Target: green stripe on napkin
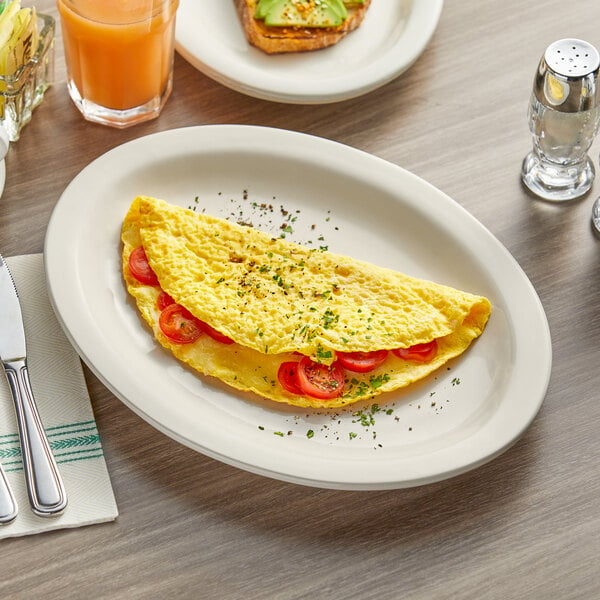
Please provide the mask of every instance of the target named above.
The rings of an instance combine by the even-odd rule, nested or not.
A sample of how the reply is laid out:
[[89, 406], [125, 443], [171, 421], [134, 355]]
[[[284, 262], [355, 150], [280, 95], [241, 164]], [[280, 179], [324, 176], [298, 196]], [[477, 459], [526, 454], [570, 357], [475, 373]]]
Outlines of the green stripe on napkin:
[[[102, 448], [99, 434], [96, 427], [95, 421], [84, 421], [47, 428], [46, 432], [49, 442], [57, 463], [64, 463], [76, 460], [87, 460], [103, 456]], [[0, 435], [0, 459], [6, 472], [19, 471], [23, 470], [22, 455], [19, 438], [16, 433], [12, 434]]]

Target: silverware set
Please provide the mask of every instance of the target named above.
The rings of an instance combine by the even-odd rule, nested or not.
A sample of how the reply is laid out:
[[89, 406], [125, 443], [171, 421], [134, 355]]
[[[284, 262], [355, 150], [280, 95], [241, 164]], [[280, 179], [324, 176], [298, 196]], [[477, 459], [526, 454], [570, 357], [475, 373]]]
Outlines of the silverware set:
[[[10, 389], [14, 403], [22, 454], [23, 464], [29, 500], [32, 510], [36, 515], [44, 517], [59, 515], [63, 512], [67, 504], [66, 492], [47, 438], [42, 423], [35, 401], [29, 377], [27, 362], [26, 341], [20, 303], [12, 277], [4, 258], [0, 254], [0, 357]], [[14, 520], [18, 512], [17, 504], [5, 474], [0, 465], [0, 523], [7, 524]]]

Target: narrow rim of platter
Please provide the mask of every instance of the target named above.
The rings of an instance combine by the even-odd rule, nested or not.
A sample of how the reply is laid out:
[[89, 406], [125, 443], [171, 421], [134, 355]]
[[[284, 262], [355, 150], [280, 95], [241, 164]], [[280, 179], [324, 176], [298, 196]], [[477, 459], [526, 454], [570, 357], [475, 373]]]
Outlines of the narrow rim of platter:
[[1, 196], [4, 189], [6, 173], [5, 168], [5, 164], [4, 160], [0, 160], [0, 196]]
[[[336, 142], [289, 131], [251, 126], [217, 125], [170, 130], [134, 140], [105, 153], [81, 171], [65, 189], [51, 216], [45, 243], [45, 263], [50, 298], [63, 328], [84, 361], [105, 385], [133, 411], [166, 435], [208, 456], [255, 473], [300, 484], [339, 489], [393, 489], [431, 483], [468, 471], [498, 456], [519, 438], [538, 412], [546, 392], [551, 370], [551, 343], [545, 312], [532, 285], [513, 257], [487, 229], [447, 195], [397, 165]], [[152, 195], [186, 207], [198, 199], [207, 212], [222, 216], [254, 209], [267, 199], [299, 215], [292, 241], [305, 242], [314, 223], [331, 250], [487, 296], [494, 306], [485, 332], [451, 367], [409, 388], [337, 414], [313, 413], [251, 397], [189, 371], [155, 343], [126, 294], [120, 271], [120, 227], [131, 202], [137, 194]], [[271, 226], [279, 227], [278, 214]], [[370, 427], [363, 416], [375, 421]]]

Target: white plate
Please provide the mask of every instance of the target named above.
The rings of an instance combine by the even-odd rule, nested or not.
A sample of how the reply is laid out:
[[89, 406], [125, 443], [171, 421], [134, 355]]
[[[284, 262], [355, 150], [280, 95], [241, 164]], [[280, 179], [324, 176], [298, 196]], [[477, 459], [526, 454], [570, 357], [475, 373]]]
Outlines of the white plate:
[[[220, 125], [173, 130], [137, 139], [114, 149], [91, 163], [69, 184], [53, 212], [46, 237], [45, 256], [50, 295], [60, 321], [83, 359], [116, 396], [160, 431], [202, 453], [256, 473], [301, 484], [344, 489], [378, 489], [408, 487], [447, 478], [485, 463], [506, 449], [520, 436], [535, 416], [545, 395], [551, 368], [551, 346], [545, 313], [531, 284], [511, 255], [484, 227], [449, 197], [414, 175], [386, 161], [332, 141], [282, 130], [246, 126]], [[242, 218], [279, 236], [281, 223], [292, 223], [291, 240], [319, 246], [487, 296], [495, 308], [486, 330], [462, 357], [423, 382], [406, 390], [378, 397], [374, 425], [369, 427], [354, 414], [358, 408], [370, 414], [369, 404], [330, 414], [309, 412], [258, 399], [187, 370], [154, 342], [127, 296], [120, 274], [120, 224], [132, 200], [139, 194], [153, 195], [180, 205], [226, 217]]]
[[5, 180], [5, 164], [4, 160], [0, 160], [0, 196], [2, 193], [4, 188]]
[[176, 47], [179, 53], [200, 71], [224, 85], [251, 96], [274, 101], [303, 104], [336, 102], [364, 94], [389, 82], [411, 66], [423, 51], [437, 26], [444, 0], [373, 0], [360, 27], [331, 48], [313, 52], [270, 56], [248, 44], [235, 8], [234, 0], [205, 1], [181, 0], [177, 16]]

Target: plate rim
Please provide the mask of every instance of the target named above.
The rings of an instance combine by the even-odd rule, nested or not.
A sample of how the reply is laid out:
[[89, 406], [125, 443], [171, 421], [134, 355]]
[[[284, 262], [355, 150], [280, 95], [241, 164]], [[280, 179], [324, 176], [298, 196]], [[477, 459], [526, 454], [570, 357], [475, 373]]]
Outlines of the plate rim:
[[[321, 80], [312, 84], [304, 82], [300, 85], [295, 81], [274, 76], [265, 76], [261, 85], [257, 85], [255, 77], [247, 75], [243, 64], [237, 65], [228, 61], [223, 61], [219, 53], [209, 46], [201, 47], [201, 53], [191, 47], [198, 41], [189, 22], [180, 18], [176, 21], [176, 50], [183, 58], [198, 70], [219, 83], [235, 91], [263, 100], [295, 104], [325, 104], [343, 101], [364, 95], [388, 83], [410, 68], [423, 52], [431, 39], [437, 27], [443, 8], [444, 0], [411, 0], [410, 14], [405, 29], [393, 46], [386, 51], [385, 60], [377, 59], [368, 70], [368, 79], [362, 81], [355, 72], [343, 77], [338, 77], [328, 83]], [[393, 54], [406, 35], [407, 30], [411, 36], [416, 34], [417, 43], [404, 61], [398, 61]], [[191, 0], [181, 0], [179, 10], [180, 14], [185, 2]], [[292, 91], [290, 87], [297, 88]]]
[[4, 190], [6, 175], [5, 160], [3, 159], [1, 160], [0, 161], [0, 196], [1, 196]]
[[[78, 174], [67, 187], [56, 204], [50, 219], [45, 241], [44, 256], [49, 296], [60, 323], [71, 342], [85, 362], [113, 394], [142, 418], [173, 439], [202, 453], [242, 469], [277, 479], [311, 486], [341, 489], [395, 489], [439, 481], [470, 470], [496, 457], [517, 441], [536, 416], [543, 402], [549, 382], [552, 362], [552, 352], [549, 327], [541, 301], [527, 276], [506, 248], [477, 220], [461, 206], [445, 194], [421, 178], [394, 164], [360, 150], [329, 140], [306, 134], [273, 128], [244, 125], [206, 125], [167, 130], [132, 140], [114, 148], [93, 161]], [[378, 482], [340, 479], [330, 476], [316, 478], [269, 468], [244, 461], [210, 449], [181, 435], [171, 427], [149, 415], [122, 390], [114, 386], [111, 380], [83, 349], [66, 312], [60, 296], [65, 280], [64, 268], [54, 242], [55, 232], [60, 225], [61, 213], [69, 202], [73, 202], [72, 191], [103, 161], [115, 156], [134, 145], [164, 145], [165, 138], [180, 142], [182, 137], [197, 144], [202, 137], [213, 140], [219, 137], [236, 140], [240, 148], [254, 152], [259, 141], [273, 148], [280, 144], [289, 147], [318, 148], [332, 156], [343, 153], [342, 162], [350, 155], [397, 175], [430, 192], [444, 202], [446, 208], [462, 218], [492, 245], [516, 272], [537, 309], [536, 316], [541, 326], [540, 334], [544, 341], [538, 369], [537, 396], [534, 401], [529, 400], [527, 415], [503, 442], [495, 446], [494, 451], [442, 472], [402, 480], [397, 478]], [[291, 135], [295, 143], [289, 144]], [[330, 152], [333, 147], [339, 152]]]

